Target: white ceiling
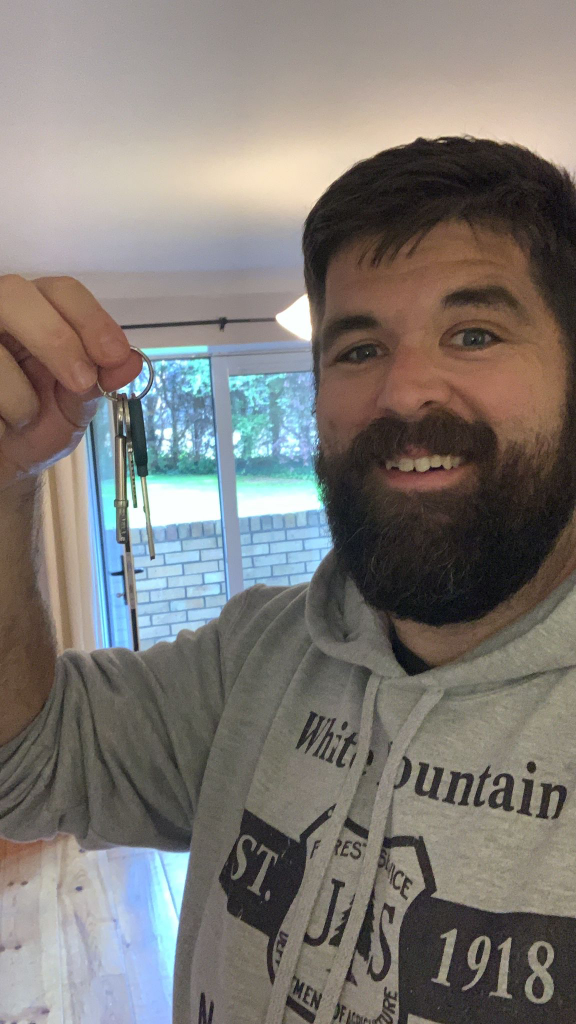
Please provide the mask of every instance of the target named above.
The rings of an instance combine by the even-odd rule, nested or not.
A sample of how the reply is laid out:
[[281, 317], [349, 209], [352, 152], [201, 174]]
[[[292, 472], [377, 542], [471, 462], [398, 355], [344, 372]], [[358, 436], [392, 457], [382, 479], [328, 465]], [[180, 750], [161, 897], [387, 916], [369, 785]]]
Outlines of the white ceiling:
[[202, 273], [208, 281], [232, 274], [235, 282], [259, 274], [295, 281], [301, 267], [300, 236], [305, 215], [327, 185], [353, 163], [380, 150], [416, 138], [465, 133], [522, 143], [573, 169], [575, 165], [576, 3], [572, 0], [0, 0], [1, 169], [0, 176], [0, 273], [47, 274]]

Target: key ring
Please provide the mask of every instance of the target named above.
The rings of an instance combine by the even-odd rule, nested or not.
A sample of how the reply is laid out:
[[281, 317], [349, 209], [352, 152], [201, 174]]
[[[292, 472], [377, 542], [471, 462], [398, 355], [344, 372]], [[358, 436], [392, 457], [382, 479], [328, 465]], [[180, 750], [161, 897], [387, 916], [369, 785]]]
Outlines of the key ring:
[[[131, 396], [137, 400], [141, 400], [147, 395], [151, 388], [154, 381], [154, 371], [152, 363], [148, 356], [139, 349], [130, 345], [130, 349], [140, 354], [143, 360], [148, 366], [150, 377], [149, 381], [145, 389], [137, 396], [135, 395]], [[97, 384], [102, 395], [112, 402], [117, 402], [119, 397], [119, 393], [115, 391], [110, 393], [106, 392], [101, 386], [98, 379]]]

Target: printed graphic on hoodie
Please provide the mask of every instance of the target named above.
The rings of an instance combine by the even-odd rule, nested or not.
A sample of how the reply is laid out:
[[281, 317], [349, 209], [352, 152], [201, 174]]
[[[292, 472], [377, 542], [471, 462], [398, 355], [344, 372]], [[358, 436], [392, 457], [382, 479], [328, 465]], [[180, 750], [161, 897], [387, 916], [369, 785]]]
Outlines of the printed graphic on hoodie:
[[[572, 1024], [576, 1018], [575, 919], [526, 913], [493, 913], [446, 900], [438, 893], [423, 837], [396, 837], [383, 843], [378, 873], [334, 1020], [346, 1024], [542, 1024]], [[266, 967], [272, 984], [288, 938], [297, 895], [333, 809], [329, 809], [295, 841], [245, 810], [240, 834], [220, 875], [229, 913], [264, 934], [268, 939]], [[348, 818], [336, 846], [307, 934], [286, 1004], [304, 1021], [313, 1022], [321, 1000], [321, 989], [343, 935], [350, 912], [368, 831]]]

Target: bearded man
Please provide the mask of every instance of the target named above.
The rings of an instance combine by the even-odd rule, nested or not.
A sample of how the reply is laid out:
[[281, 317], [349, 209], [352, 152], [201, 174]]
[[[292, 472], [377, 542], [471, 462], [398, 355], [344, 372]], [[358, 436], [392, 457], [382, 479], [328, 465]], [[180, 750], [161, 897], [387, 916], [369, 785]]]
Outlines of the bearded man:
[[[4, 528], [0, 556], [0, 835], [22, 842], [69, 832], [88, 850], [126, 844], [192, 853], [180, 923], [174, 994], [174, 1024], [295, 1024], [299, 1021], [398, 1024], [572, 1023], [576, 1018], [576, 909], [574, 759], [576, 716], [576, 404], [576, 185], [569, 173], [520, 146], [464, 136], [414, 141], [355, 164], [327, 189], [307, 218], [303, 239], [305, 280], [311, 307], [318, 444], [315, 462], [334, 545], [308, 585], [252, 588], [230, 599], [217, 620], [139, 653], [117, 649], [56, 654], [49, 617], [38, 595], [34, 537], [43, 468], [74, 448], [95, 410], [99, 389], [115, 390], [136, 376], [138, 360], [120, 329], [84, 287], [71, 278], [0, 278], [0, 519]], [[74, 378], [78, 361], [89, 376]]]

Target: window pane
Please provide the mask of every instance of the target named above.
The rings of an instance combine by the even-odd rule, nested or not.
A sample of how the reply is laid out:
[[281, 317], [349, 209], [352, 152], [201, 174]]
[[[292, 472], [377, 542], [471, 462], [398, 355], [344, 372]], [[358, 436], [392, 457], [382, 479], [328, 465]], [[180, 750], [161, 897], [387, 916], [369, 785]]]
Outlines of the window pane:
[[[148, 445], [149, 465], [148, 487], [157, 558], [149, 560], [140, 482], [137, 477], [138, 508], [129, 507], [129, 516], [136, 573], [140, 645], [142, 650], [161, 640], [172, 640], [182, 628], [196, 629], [219, 614], [226, 596], [210, 366], [209, 359], [171, 359], [154, 361], [155, 382], [142, 404]], [[132, 647], [132, 639], [126, 605], [122, 597], [123, 577], [110, 575], [120, 569], [122, 548], [116, 543], [115, 528], [113, 448], [110, 413], [111, 403], [103, 401], [95, 420], [96, 453], [103, 513], [105, 561], [113, 622], [111, 632], [113, 644]]]
[[232, 376], [230, 380], [237, 495], [243, 555], [243, 579], [246, 587], [259, 583], [270, 585], [290, 585], [308, 581], [331, 545], [331, 541], [313, 469], [313, 460], [317, 437], [313, 409], [313, 376], [306, 371]]

